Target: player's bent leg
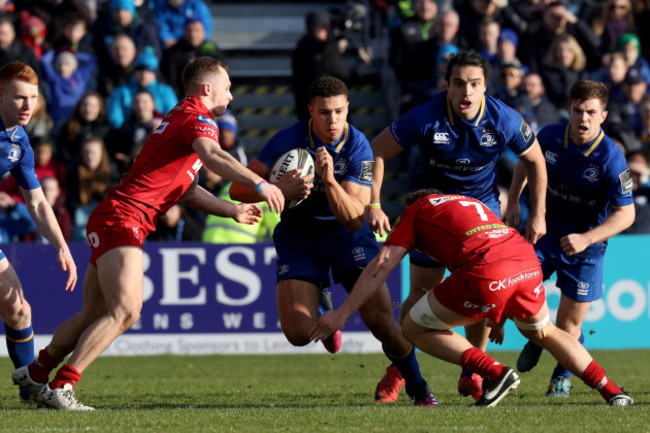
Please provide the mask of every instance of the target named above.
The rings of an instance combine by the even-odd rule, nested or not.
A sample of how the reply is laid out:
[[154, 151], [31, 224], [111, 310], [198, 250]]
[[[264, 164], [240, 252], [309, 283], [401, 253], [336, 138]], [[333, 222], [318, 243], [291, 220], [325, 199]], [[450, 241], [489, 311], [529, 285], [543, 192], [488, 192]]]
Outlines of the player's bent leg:
[[412, 263], [410, 265], [410, 288], [408, 296], [402, 303], [400, 307], [399, 324], [401, 324], [412, 307], [416, 303], [434, 287], [442, 282], [444, 278], [445, 271], [445, 267], [435, 267], [435, 268], [419, 266]]
[[545, 302], [542, 308], [536, 315], [521, 319], [515, 319], [516, 324], [522, 335], [547, 350], [564, 366], [572, 373], [581, 378], [585, 384], [592, 388], [597, 389], [609, 405], [630, 405], [634, 402], [627, 394], [605, 375], [604, 369], [596, 363], [588, 352], [575, 337], [553, 325], [549, 318], [548, 306]]
[[319, 300], [321, 291], [315, 284], [305, 281], [293, 279], [278, 281], [277, 290], [277, 305], [279, 318], [282, 329], [288, 341], [295, 346], [304, 346], [311, 342], [309, 335], [309, 331], [316, 322], [318, 316]]

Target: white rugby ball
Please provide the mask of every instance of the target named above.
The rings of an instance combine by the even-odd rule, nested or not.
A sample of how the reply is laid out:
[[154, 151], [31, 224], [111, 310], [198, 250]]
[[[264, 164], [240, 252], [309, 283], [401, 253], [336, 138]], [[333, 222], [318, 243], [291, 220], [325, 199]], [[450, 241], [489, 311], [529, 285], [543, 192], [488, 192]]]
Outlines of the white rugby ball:
[[[298, 176], [302, 177], [315, 173], [315, 164], [311, 155], [307, 149], [303, 148], [294, 148], [281, 155], [272, 165], [269, 180], [272, 184], [278, 181], [289, 171], [300, 168], [302, 170]], [[295, 207], [304, 200], [300, 199], [294, 199], [285, 204], [289, 208]]]

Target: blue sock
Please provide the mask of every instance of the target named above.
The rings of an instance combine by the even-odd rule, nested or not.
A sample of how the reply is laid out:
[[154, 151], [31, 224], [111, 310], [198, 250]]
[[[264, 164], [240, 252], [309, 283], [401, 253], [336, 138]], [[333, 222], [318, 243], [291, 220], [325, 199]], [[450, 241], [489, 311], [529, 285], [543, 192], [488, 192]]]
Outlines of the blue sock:
[[415, 354], [415, 347], [412, 347], [411, 351], [404, 357], [400, 358], [396, 358], [386, 353], [386, 356], [391, 360], [393, 364], [399, 371], [402, 376], [405, 380], [405, 386], [406, 390], [409, 395], [414, 395], [423, 384], [424, 380], [420, 372], [419, 367]]
[[[557, 377], [561, 376], [562, 377], [569, 378], [571, 375], [571, 373], [559, 363], [558, 363], [553, 373], [552, 377]], [[578, 340], [581, 344], [584, 344], [584, 334], [581, 332], [580, 336]]]
[[[15, 368], [21, 367], [29, 364], [33, 362], [35, 358], [33, 333], [33, 329], [31, 325], [27, 328], [22, 330], [16, 330], [6, 325], [4, 325], [6, 342], [8, 353], [13, 363]], [[23, 400], [30, 398], [30, 393], [24, 390], [20, 390], [20, 395]]]

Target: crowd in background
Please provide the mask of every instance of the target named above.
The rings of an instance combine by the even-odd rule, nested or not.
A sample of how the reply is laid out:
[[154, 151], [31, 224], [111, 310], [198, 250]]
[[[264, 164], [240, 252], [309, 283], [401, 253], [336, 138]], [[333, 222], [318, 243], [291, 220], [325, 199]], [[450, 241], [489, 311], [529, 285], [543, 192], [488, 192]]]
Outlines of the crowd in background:
[[[92, 209], [127, 169], [150, 133], [158, 126], [164, 114], [185, 96], [180, 73], [187, 62], [199, 56], [221, 57], [217, 41], [211, 41], [212, 21], [209, 5], [203, 0], [27, 0], [19, 2], [0, 0], [0, 64], [17, 60], [31, 65], [39, 75], [41, 99], [27, 130], [35, 153], [36, 172], [68, 241], [85, 241], [85, 224]], [[444, 72], [449, 55], [464, 49], [474, 49], [489, 60], [493, 70], [487, 93], [499, 98], [523, 114], [534, 129], [567, 119], [568, 90], [577, 80], [589, 78], [605, 82], [610, 90], [609, 114], [604, 127], [607, 134], [618, 142], [626, 153], [635, 184], [637, 221], [629, 233], [650, 233], [650, 189], [648, 164], [650, 147], [650, 29], [647, 25], [650, 9], [644, 1], [618, 0], [573, 0], [565, 2], [542, 0], [489, 0], [375, 0], [370, 2], [390, 35], [389, 62], [400, 84], [400, 110], [402, 114], [445, 88]], [[268, 239], [275, 222], [271, 221], [232, 236], [232, 221], [201, 215], [178, 205], [162, 218], [150, 240], [203, 240], [207, 242], [252, 242]], [[25, 209], [15, 181], [9, 176], [0, 182], [0, 243], [16, 240], [41, 240]], [[248, 162], [238, 139], [238, 124], [231, 112], [219, 119], [222, 146], [230, 150], [242, 163]], [[202, 184], [225, 199], [224, 181], [204, 173], [201, 177]], [[507, 174], [501, 179], [507, 187]]]

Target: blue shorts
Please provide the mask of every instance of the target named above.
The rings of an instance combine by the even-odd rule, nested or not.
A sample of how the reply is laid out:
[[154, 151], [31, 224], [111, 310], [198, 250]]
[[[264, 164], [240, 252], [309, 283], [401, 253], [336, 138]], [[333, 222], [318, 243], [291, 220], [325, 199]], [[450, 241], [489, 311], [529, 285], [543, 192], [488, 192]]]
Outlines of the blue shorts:
[[[444, 267], [443, 265], [418, 251], [419, 250], [412, 250], [409, 254], [409, 259], [410, 263], [416, 266], [427, 268], [440, 268]], [[500, 202], [496, 199], [489, 202], [484, 202], [485, 205], [493, 212], [500, 217]]]
[[378, 254], [379, 248], [373, 233], [368, 229], [366, 224], [362, 233], [341, 237], [336, 237], [336, 242], [321, 243], [306, 239], [301, 242], [276, 242], [276, 248], [278, 257], [276, 274], [278, 282], [283, 280], [296, 279], [311, 281], [323, 288], [329, 287], [331, 283], [329, 274], [330, 270], [335, 283], [341, 283], [355, 271], [363, 268]]
[[557, 276], [556, 286], [561, 290], [562, 294], [578, 302], [591, 302], [600, 299], [603, 293], [603, 270], [604, 256], [594, 257], [567, 256], [560, 251], [536, 245], [535, 250], [538, 258], [541, 264], [544, 280], [546, 280], [555, 272]]

